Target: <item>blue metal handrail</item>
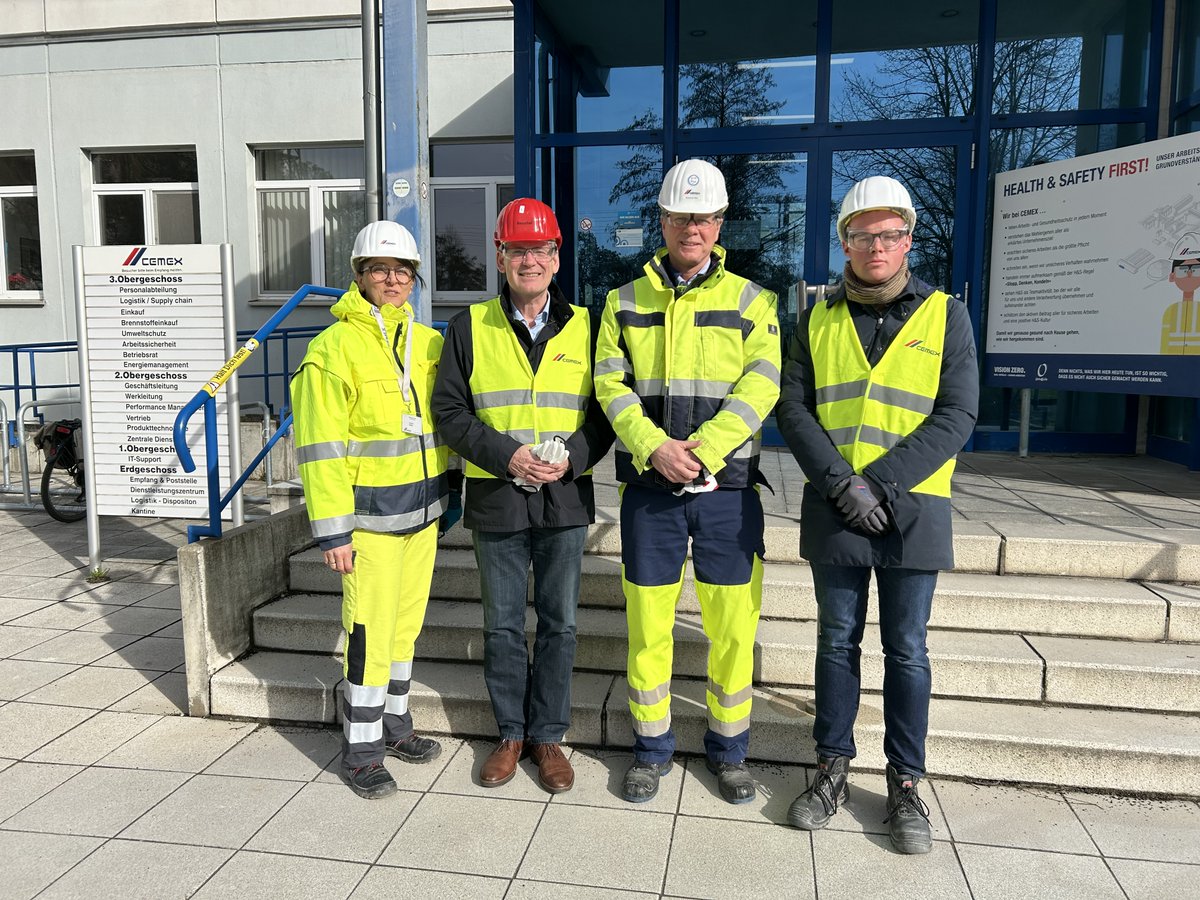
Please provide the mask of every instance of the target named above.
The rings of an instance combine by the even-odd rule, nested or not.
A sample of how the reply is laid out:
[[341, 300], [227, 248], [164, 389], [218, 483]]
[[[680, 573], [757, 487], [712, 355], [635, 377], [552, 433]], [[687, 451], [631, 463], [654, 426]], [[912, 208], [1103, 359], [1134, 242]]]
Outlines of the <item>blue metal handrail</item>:
[[279, 427], [253, 461], [235, 481], [224, 496], [220, 495], [215, 395], [222, 385], [254, 352], [292, 311], [309, 295], [336, 297], [342, 296], [343, 290], [305, 284], [258, 329], [177, 414], [173, 430], [174, 447], [185, 472], [193, 472], [196, 467], [186, 441], [187, 425], [192, 415], [203, 406], [204, 412], [204, 436], [207, 476], [209, 525], [190, 525], [187, 530], [189, 544], [204, 536], [221, 537], [222, 531], [221, 514], [254, 470], [292, 423], [290, 413], [282, 420]]
[[[37, 361], [40, 356], [68, 353], [74, 356], [77, 352], [76, 341], [48, 342], [0, 345], [0, 356], [7, 360], [11, 381], [0, 382], [0, 394], [8, 392], [12, 394], [12, 409], [19, 409], [23, 403], [22, 390], [28, 391], [32, 400], [39, 399], [38, 389], [79, 388], [79, 381], [39, 384], [37, 378]], [[16, 446], [15, 423], [9, 423], [9, 434], [4, 436], [10, 446]], [[28, 380], [22, 380], [21, 373], [22, 357], [27, 362]]]

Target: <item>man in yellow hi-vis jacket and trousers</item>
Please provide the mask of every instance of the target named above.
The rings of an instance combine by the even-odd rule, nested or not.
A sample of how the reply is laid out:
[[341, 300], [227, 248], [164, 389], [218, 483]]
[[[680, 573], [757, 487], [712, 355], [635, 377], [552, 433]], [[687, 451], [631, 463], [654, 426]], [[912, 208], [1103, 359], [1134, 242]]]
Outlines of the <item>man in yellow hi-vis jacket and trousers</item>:
[[416, 322], [410, 300], [420, 258], [412, 234], [395, 222], [370, 223], [358, 234], [352, 253], [353, 284], [330, 310], [338, 320], [314, 339], [291, 384], [297, 458], [314, 536], [330, 568], [343, 576], [342, 621], [346, 632], [342, 776], [356, 793], [371, 800], [396, 792], [397, 785], [382, 763], [386, 754], [411, 762], [429, 762], [441, 752], [437, 741], [415, 735], [407, 705], [415, 640], [423, 624], [435, 555], [439, 519], [448, 507], [447, 450], [436, 436], [428, 409], [443, 339], [436, 331]]
[[928, 853], [932, 846], [926, 806], [917, 791], [924, 773], [931, 681], [926, 635], [938, 570], [953, 566], [950, 491], [955, 456], [972, 433], [978, 402], [978, 373], [970, 320], [965, 305], [911, 275], [906, 262], [918, 216], [906, 189], [891, 177], [873, 176], [856, 183], [844, 198], [837, 227], [848, 260], [839, 289], [801, 316], [790, 348], [777, 417], [782, 433], [808, 479], [802, 499], [800, 552], [812, 569], [819, 619], [815, 675], [816, 713], [813, 729], [819, 766], [811, 785], [789, 808], [788, 823], [807, 831], [824, 827], [848, 794], [847, 771], [856, 752], [853, 729], [859, 703], [861, 651], [872, 571], [878, 587], [879, 627], [884, 655], [883, 705], [890, 840], [899, 853]]
[[732, 803], [750, 802], [756, 790], [744, 760], [748, 753], [754, 643], [761, 603], [764, 516], [758, 492], [760, 428], [778, 398], [780, 351], [775, 294], [724, 268], [725, 251], [716, 244], [728, 199], [724, 178], [714, 165], [695, 159], [679, 163], [666, 174], [658, 199], [664, 245], [644, 267], [644, 276], [608, 294], [596, 351], [596, 394], [617, 435], [616, 472], [623, 485], [621, 505], [622, 572], [629, 632], [628, 695], [634, 730], [634, 762], [625, 775], [622, 794], [629, 802], [644, 802], [656, 795], [660, 776], [670, 770], [675, 741], [671, 725], [672, 632], [690, 536], [697, 594], [710, 647], [708, 662], [706, 756], [723, 798]]

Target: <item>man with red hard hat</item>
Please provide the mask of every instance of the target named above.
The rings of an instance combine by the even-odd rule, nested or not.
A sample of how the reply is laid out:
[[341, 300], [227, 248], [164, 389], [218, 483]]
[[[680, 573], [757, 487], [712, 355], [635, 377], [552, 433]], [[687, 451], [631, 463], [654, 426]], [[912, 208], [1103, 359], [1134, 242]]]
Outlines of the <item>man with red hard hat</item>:
[[[501, 739], [480, 770], [480, 782], [486, 787], [500, 786], [513, 778], [519, 761], [527, 752], [537, 764], [539, 785], [553, 794], [573, 787], [573, 771], [560, 746], [570, 721], [572, 671], [576, 646], [575, 621], [584, 541], [595, 513], [591, 468], [608, 450], [614, 437], [593, 395], [592, 362], [596, 330], [586, 309], [570, 304], [552, 279], [560, 264], [561, 233], [552, 209], [534, 198], [510, 201], [499, 214], [495, 231], [496, 265], [506, 278], [499, 296], [460, 313], [450, 321], [432, 400], [432, 410], [439, 435], [464, 460], [466, 481], [464, 526], [472, 532], [484, 611], [484, 675]], [[536, 634], [531, 660], [525, 634], [528, 572], [533, 569]]]

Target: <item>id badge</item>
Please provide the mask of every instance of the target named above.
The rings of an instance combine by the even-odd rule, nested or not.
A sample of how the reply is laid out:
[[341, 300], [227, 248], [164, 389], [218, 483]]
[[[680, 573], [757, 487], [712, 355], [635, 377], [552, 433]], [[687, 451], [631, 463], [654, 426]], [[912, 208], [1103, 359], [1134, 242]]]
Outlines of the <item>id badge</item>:
[[402, 430], [406, 433], [419, 436], [422, 432], [422, 420], [420, 416], [404, 414], [401, 420]]

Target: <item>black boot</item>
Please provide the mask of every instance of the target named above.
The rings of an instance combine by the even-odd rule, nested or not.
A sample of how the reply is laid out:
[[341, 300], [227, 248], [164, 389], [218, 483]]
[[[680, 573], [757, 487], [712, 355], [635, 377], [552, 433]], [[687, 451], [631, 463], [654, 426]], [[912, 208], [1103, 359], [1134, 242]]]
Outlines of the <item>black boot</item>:
[[917, 786], [919, 777], [897, 771], [890, 764], [887, 768], [888, 814], [884, 821], [889, 825], [889, 835], [894, 849], [900, 854], [923, 854], [931, 851], [931, 835], [928, 806], [919, 798]]
[[424, 763], [432, 761], [440, 755], [441, 746], [436, 740], [419, 736], [414, 733], [402, 740], [385, 744], [385, 753], [411, 763]]
[[650, 801], [657, 794], [660, 777], [667, 774], [672, 769], [672, 761], [668, 760], [663, 764], [639, 762], [635, 760], [624, 776], [622, 791], [623, 799], [629, 802], [638, 803]]
[[373, 763], [353, 769], [342, 767], [342, 777], [357, 795], [366, 799], [380, 799], [396, 793], [397, 785], [394, 779], [381, 763]]
[[818, 766], [812, 785], [791, 804], [788, 811], [788, 822], [794, 827], [810, 831], [824, 828], [837, 811], [839, 804], [847, 800], [849, 791], [847, 782], [849, 757], [840, 756], [836, 757], [818, 757]]
[[719, 791], [724, 800], [732, 804], [740, 804], [747, 803], [754, 799], [756, 792], [753, 780], [745, 763], [716, 762], [711, 759], [706, 759], [706, 764], [709, 771], [717, 776]]

